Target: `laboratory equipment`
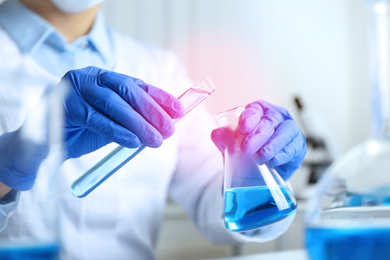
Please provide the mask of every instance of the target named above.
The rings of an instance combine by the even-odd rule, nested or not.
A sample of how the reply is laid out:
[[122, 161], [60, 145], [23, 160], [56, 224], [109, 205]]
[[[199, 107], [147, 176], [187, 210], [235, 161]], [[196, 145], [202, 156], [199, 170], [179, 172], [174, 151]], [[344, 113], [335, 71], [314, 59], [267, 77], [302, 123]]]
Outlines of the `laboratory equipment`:
[[317, 183], [325, 171], [338, 156], [340, 153], [338, 143], [335, 141], [333, 133], [324, 119], [323, 115], [314, 110], [310, 105], [305, 102], [301, 96], [295, 96], [294, 99], [298, 114], [297, 119], [300, 123], [302, 131], [305, 135], [307, 151], [306, 155], [301, 167], [291, 180], [291, 183], [294, 188], [296, 198], [306, 200], [311, 198], [315, 192]]
[[[65, 89], [54, 86], [49, 86], [45, 94], [32, 106], [19, 103], [17, 109], [29, 111], [26, 119], [18, 131], [22, 137], [16, 148], [22, 150], [17, 158], [18, 162], [18, 169], [32, 169], [29, 165], [34, 165], [38, 162], [45, 171], [36, 176], [38, 182], [30, 189], [17, 194], [15, 190], [11, 191], [4, 199], [9, 202], [2, 206], [0, 221], [0, 259], [15, 260], [28, 260], [32, 259], [51, 260], [59, 259], [60, 251], [60, 243], [59, 236], [60, 224], [58, 216], [59, 198], [57, 183], [58, 170], [63, 162], [62, 135], [62, 107], [62, 94]], [[19, 196], [18, 202], [15, 202], [15, 196]], [[14, 84], [19, 83], [15, 79]], [[25, 223], [23, 219], [29, 219]], [[3, 213], [7, 212], [8, 216]]]
[[237, 107], [216, 115], [219, 125], [225, 129], [224, 136], [226, 143], [226, 147], [224, 151], [224, 198], [225, 202], [224, 211], [224, 219], [226, 228], [232, 231], [245, 231], [252, 230], [267, 226], [284, 219], [295, 212], [297, 204], [294, 196], [284, 181], [274, 169], [269, 168], [265, 165], [258, 165], [250, 154], [241, 150], [240, 145], [244, 136], [238, 129], [238, 122], [240, 114], [244, 111], [244, 107]]
[[311, 259], [341, 259], [345, 260], [352, 259], [390, 259], [390, 177], [389, 173], [390, 165], [390, 65], [390, 0], [368, 0], [371, 17], [371, 35], [370, 39], [371, 83], [373, 94], [373, 135], [366, 141], [358, 145], [337, 159], [329, 168], [319, 183], [317, 194], [309, 203], [305, 221], [306, 237], [306, 246]]
[[[89, 170], [72, 183], [71, 189], [74, 196], [80, 198], [85, 197], [108, 178], [142, 151], [146, 146], [142, 145], [137, 148], [128, 148], [121, 146], [119, 146], [110, 153]], [[183, 117], [185, 115], [209, 96], [215, 90], [215, 86], [209, 78], [204, 78], [185, 92], [178, 98], [184, 106], [185, 111]], [[174, 123], [180, 120], [175, 118]]]
[[310, 169], [310, 172], [308, 180], [308, 184], [315, 184], [334, 159], [335, 160], [339, 154], [339, 148], [337, 143], [331, 130], [324, 120], [322, 116], [303, 102], [301, 97], [296, 96], [294, 99], [298, 112], [298, 117], [305, 135], [306, 142], [308, 149], [303, 165]]

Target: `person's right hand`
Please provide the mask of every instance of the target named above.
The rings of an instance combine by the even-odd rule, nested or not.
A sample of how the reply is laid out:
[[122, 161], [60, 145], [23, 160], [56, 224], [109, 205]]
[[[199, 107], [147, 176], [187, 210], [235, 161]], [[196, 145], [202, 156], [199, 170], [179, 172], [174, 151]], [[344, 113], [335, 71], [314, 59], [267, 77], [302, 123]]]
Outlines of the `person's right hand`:
[[[45, 141], [35, 141], [27, 136], [23, 131], [31, 131], [31, 129], [23, 129], [23, 126], [16, 131], [5, 133], [0, 136], [0, 181], [10, 188], [17, 190], [28, 190], [33, 186], [37, 173], [42, 161], [47, 157], [49, 150], [49, 144]], [[6, 187], [0, 187], [0, 194], [4, 190], [6, 190]]]
[[167, 138], [173, 134], [174, 130], [172, 119], [182, 117], [184, 109], [180, 101], [168, 93], [158, 88], [152, 86], [139, 79], [94, 67], [88, 67], [83, 69], [70, 71], [63, 77], [60, 84], [67, 84], [71, 92], [64, 98], [65, 114], [65, 141], [68, 153], [67, 158], [75, 158], [93, 151], [113, 141], [128, 148], [134, 148], [143, 144], [150, 147], [158, 147], [162, 145], [163, 139]]

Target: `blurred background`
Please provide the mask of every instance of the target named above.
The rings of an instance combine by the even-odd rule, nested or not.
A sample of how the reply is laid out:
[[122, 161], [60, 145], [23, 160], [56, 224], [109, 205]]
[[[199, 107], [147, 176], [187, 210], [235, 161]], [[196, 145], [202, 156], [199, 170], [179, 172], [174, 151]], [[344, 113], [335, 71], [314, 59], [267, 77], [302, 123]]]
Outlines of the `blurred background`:
[[157, 249], [157, 259], [193, 259], [219, 257], [299, 248], [303, 248], [302, 222], [306, 199], [312, 195], [312, 189], [322, 172], [337, 155], [346, 151], [369, 136], [371, 129], [371, 91], [369, 83], [368, 48], [368, 18], [366, 0], [239, 0], [111, 0], [106, 2], [103, 9], [108, 23], [118, 31], [140, 41], [172, 50], [177, 54], [187, 68], [190, 77], [194, 82], [205, 76], [213, 80], [217, 90], [206, 103], [212, 114], [240, 105], [245, 105], [260, 98], [287, 108], [300, 125], [308, 140], [308, 153], [303, 166], [294, 176], [291, 182], [299, 202], [297, 217], [287, 233], [278, 239], [269, 243], [230, 247], [213, 246], [199, 234], [180, 209], [169, 202]]

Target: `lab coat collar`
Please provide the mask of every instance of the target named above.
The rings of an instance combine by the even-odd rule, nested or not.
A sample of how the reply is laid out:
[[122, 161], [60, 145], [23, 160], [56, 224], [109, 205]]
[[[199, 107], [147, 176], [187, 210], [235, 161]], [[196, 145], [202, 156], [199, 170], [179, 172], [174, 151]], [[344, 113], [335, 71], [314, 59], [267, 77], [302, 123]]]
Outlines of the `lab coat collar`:
[[[9, 35], [15, 42], [18, 46], [22, 53], [30, 53], [38, 46], [53, 32], [54, 28], [51, 26], [43, 19], [18, 1], [13, 0], [9, 0], [0, 5], [0, 25], [6, 30]], [[20, 19], [21, 16], [24, 19]]]
[[99, 53], [106, 64], [113, 64], [112, 60], [114, 59], [113, 50], [114, 43], [112, 41], [112, 35], [110, 35], [110, 31], [105, 22], [104, 16], [102, 12], [100, 11], [97, 16], [94, 24], [89, 34], [90, 41]]
[[67, 44], [64, 38], [49, 23], [25, 6], [20, 1], [14, 0], [9, 0], [0, 5], [0, 25], [3, 27], [18, 46], [22, 53], [29, 54], [39, 47], [43, 44], [47, 44], [61, 51], [74, 48], [74, 46], [80, 46], [79, 42], [86, 41], [94, 47], [104, 61], [104, 62], [109, 63], [113, 56], [113, 44], [111, 41], [112, 38], [109, 30], [105, 23], [103, 14], [99, 12], [92, 28], [88, 35], [81, 37], [70, 44]]

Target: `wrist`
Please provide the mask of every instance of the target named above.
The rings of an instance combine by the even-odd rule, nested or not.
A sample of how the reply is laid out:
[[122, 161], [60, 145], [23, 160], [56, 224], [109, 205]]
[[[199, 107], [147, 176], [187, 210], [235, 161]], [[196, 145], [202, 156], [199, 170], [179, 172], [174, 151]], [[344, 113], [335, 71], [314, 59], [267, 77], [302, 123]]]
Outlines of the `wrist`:
[[34, 142], [23, 138], [19, 130], [18, 131], [6, 133], [0, 136], [0, 181], [3, 185], [0, 193], [4, 195], [11, 191], [7, 189], [26, 190], [31, 188], [35, 181], [37, 173], [42, 161], [46, 158], [48, 151], [47, 145]]
[[11, 188], [0, 181], [0, 200], [6, 196], [12, 189], [13, 188]]

